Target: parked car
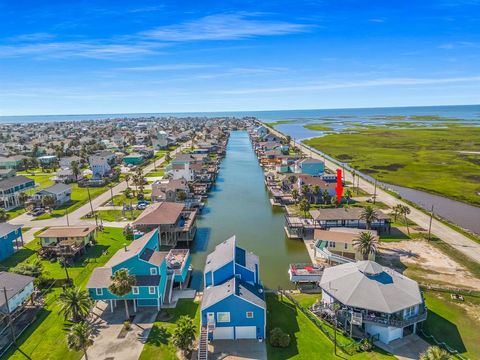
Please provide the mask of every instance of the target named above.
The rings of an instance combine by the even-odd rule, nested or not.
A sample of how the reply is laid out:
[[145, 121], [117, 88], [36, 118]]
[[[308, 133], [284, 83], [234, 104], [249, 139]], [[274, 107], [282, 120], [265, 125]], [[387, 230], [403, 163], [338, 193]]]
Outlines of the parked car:
[[45, 209], [41, 208], [35, 208], [33, 209], [28, 213], [33, 216], [38, 216], [44, 213], [45, 213]]

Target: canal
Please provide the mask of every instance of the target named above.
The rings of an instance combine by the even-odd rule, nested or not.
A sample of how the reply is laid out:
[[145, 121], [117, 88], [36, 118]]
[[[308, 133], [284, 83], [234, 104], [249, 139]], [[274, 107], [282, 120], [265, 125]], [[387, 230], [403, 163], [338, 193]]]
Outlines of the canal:
[[236, 235], [238, 245], [257, 254], [260, 258], [260, 267], [261, 279], [266, 287], [273, 288], [280, 286], [284, 288], [291, 288], [287, 273], [289, 262], [310, 262], [309, 256], [303, 242], [289, 239], [284, 234], [284, 213], [282, 209], [272, 208], [264, 183], [263, 172], [259, 165], [246, 131], [240, 131], [231, 133], [225, 157], [221, 164], [216, 184], [209, 195], [208, 202], [197, 222], [197, 234], [191, 249], [192, 257], [193, 273], [191, 287], [197, 289], [203, 288], [202, 275], [206, 257], [217, 245], [232, 236]]

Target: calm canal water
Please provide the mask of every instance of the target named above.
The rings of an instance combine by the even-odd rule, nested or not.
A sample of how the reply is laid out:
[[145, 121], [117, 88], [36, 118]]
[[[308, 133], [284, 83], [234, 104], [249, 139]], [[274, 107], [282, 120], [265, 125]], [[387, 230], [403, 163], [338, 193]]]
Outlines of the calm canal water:
[[194, 270], [191, 284], [192, 288], [201, 289], [203, 285], [202, 275], [206, 257], [217, 245], [232, 235], [236, 235], [238, 245], [257, 254], [260, 258], [260, 267], [261, 279], [266, 287], [273, 288], [280, 286], [284, 288], [291, 288], [287, 273], [289, 262], [310, 262], [309, 256], [303, 242], [287, 239], [284, 232], [284, 214], [282, 210], [272, 208], [264, 183], [263, 173], [251, 145], [247, 132], [241, 131], [231, 133], [225, 158], [222, 162], [216, 184], [209, 195], [208, 202], [197, 222], [198, 229], [196, 237], [191, 249], [192, 257], [192, 263]]

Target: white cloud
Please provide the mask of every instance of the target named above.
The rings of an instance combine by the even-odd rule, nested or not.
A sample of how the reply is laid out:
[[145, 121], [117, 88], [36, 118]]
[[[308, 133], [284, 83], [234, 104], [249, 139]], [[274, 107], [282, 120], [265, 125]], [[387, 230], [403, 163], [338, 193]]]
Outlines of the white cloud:
[[232, 14], [217, 14], [190, 21], [175, 25], [158, 27], [152, 30], [142, 33], [143, 36], [152, 40], [169, 41], [174, 42], [207, 40], [236, 40], [262, 36], [267, 36], [282, 35], [303, 32], [307, 31], [310, 25], [291, 22], [262, 20], [258, 19], [258, 14], [234, 13]]
[[178, 63], [176, 64], [164, 64], [144, 66], [132, 67], [119, 68], [119, 70], [138, 72], [163, 71], [187, 70], [196, 69], [200, 69], [213, 67], [213, 65], [205, 64], [194, 64]]

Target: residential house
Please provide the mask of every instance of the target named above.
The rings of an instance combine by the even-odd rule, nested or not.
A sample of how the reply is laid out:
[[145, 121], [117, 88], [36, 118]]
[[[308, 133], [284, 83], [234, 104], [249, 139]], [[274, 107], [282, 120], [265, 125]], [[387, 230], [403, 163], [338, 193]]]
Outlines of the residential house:
[[209, 340], [215, 340], [226, 339], [230, 340], [237, 339], [264, 339], [266, 323], [266, 306], [263, 286], [259, 278], [259, 260], [258, 256], [237, 246], [235, 235], [217, 246], [213, 252], [208, 255], [204, 272], [204, 282], [205, 286], [201, 308], [201, 326], [202, 332], [207, 332]]
[[0, 157], [0, 169], [13, 169], [17, 170], [22, 168], [24, 159], [28, 159], [28, 157], [23, 155], [12, 155], [14, 156], [4, 157]]
[[72, 164], [73, 162], [77, 162], [80, 166], [81, 160], [81, 158], [77, 156], [71, 156], [69, 157], [64, 157], [60, 158], [59, 163], [60, 168], [63, 169], [70, 169], [72, 168]]
[[[187, 180], [183, 178], [178, 179], [173, 179], [159, 180], [155, 181], [152, 185], [152, 192], [151, 197], [152, 201], [157, 202], [163, 201], [172, 202], [178, 202], [183, 201], [190, 195], [190, 191]], [[181, 201], [181, 193], [184, 197]]]
[[12, 168], [7, 168], [9, 169], [0, 169], [0, 180], [5, 179], [12, 177], [16, 175], [16, 170]]
[[[311, 210], [310, 213], [317, 228], [326, 229], [334, 227], [366, 228], [367, 224], [363, 218], [362, 219], [363, 208], [359, 207], [352, 207], [348, 208], [331, 208], [327, 209]], [[390, 231], [390, 216], [377, 209], [376, 212], [378, 218], [370, 224], [370, 228], [380, 231]]]
[[[127, 300], [133, 303], [134, 311], [137, 311], [137, 306], [156, 306], [158, 310], [164, 305], [171, 301], [173, 288], [175, 283], [180, 284], [180, 287], [185, 287], [190, 269], [191, 257], [188, 250], [180, 250], [176, 249], [169, 252], [159, 252], [159, 233], [157, 228], [135, 240], [129, 245], [117, 251], [104, 266], [95, 268], [87, 284], [87, 288], [91, 297], [95, 300], [109, 301], [112, 313], [117, 300]], [[130, 274], [135, 277], [135, 284], [127, 295], [120, 298], [109, 291], [113, 276], [119, 269], [128, 269]]]
[[313, 311], [332, 313], [333, 305], [337, 304], [341, 308], [337, 312], [337, 319], [340, 326], [344, 326], [344, 331], [351, 333], [361, 333], [363, 337], [373, 337], [386, 344], [416, 332], [418, 324], [426, 319], [427, 313], [423, 297], [417, 282], [387, 267], [382, 266], [375, 262], [369, 260], [342, 264], [337, 266], [325, 268], [320, 283], [322, 290], [322, 303]]
[[158, 228], [159, 234], [160, 245], [176, 247], [178, 241], [184, 241], [188, 242], [194, 239], [196, 231], [196, 220], [197, 210], [186, 210], [184, 203], [164, 202], [158, 202], [148, 206], [133, 223], [135, 230], [145, 233]]
[[10, 256], [14, 253], [14, 247], [18, 248], [22, 245], [23, 247], [23, 238], [22, 233], [21, 226], [17, 225], [13, 225], [8, 223], [0, 223], [0, 261], [4, 260]]
[[37, 158], [37, 159], [42, 167], [52, 167], [58, 160], [57, 156], [55, 155], [45, 155]]
[[15, 208], [22, 205], [19, 198], [20, 194], [29, 190], [32, 190], [35, 186], [35, 182], [33, 180], [21, 175], [11, 177], [0, 181], [0, 208], [4, 208], [8, 210]]
[[112, 170], [112, 169], [109, 162], [107, 157], [93, 155], [89, 157], [89, 161], [90, 169], [92, 172], [92, 178], [95, 179], [100, 179], [110, 174]]
[[[315, 229], [314, 234], [315, 248], [314, 246], [315, 257], [323, 258], [329, 262], [338, 263], [343, 263], [364, 260], [363, 255], [354, 244], [362, 232], [370, 232], [378, 242], [377, 232], [373, 230], [368, 230], [352, 228], [330, 228], [329, 230]], [[368, 259], [374, 261], [376, 253], [372, 252], [368, 255]]]
[[305, 174], [312, 176], [322, 176], [325, 171], [325, 165], [323, 161], [317, 159], [309, 158], [306, 158], [298, 160], [295, 162], [294, 173]]
[[0, 282], [2, 290], [2, 296], [0, 296], [0, 313], [7, 314], [15, 312], [25, 301], [29, 300], [34, 291], [34, 287], [33, 282], [35, 278], [10, 272], [0, 271]]
[[126, 165], [134, 165], [132, 166], [141, 165], [145, 160], [145, 156], [139, 153], [132, 153], [123, 157], [123, 163]]
[[71, 168], [60, 168], [62, 169], [58, 170], [54, 179], [55, 182], [67, 184], [67, 183], [71, 183], [83, 180], [84, 177], [82, 172], [80, 171], [76, 176]]
[[44, 250], [52, 253], [58, 256], [74, 256], [84, 251], [85, 247], [95, 242], [96, 236], [96, 226], [53, 226], [36, 236], [40, 239], [40, 244]]
[[168, 135], [165, 131], [161, 130], [157, 132], [157, 136], [152, 141], [153, 147], [157, 150], [168, 149]]
[[39, 191], [32, 196], [33, 200], [39, 204], [43, 204], [44, 198], [48, 196], [53, 198], [54, 202], [53, 207], [58, 207], [68, 203], [71, 201], [71, 196], [72, 190], [71, 186], [66, 184], [61, 183], [57, 183], [47, 188], [43, 189]]

